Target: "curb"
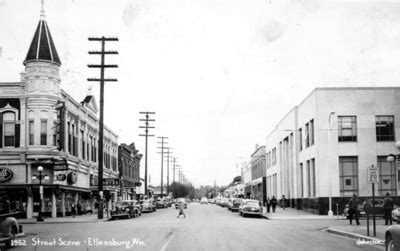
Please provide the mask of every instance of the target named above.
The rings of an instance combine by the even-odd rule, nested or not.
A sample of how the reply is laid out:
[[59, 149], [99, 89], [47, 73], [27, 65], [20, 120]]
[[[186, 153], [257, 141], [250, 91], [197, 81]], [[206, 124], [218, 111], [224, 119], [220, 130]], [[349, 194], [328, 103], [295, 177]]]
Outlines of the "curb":
[[374, 243], [379, 244], [385, 245], [385, 240], [383, 240], [376, 238], [362, 235], [349, 232], [329, 228], [325, 230], [326, 232], [338, 235], [349, 237], [355, 239], [360, 239], [369, 241]]
[[30, 224], [60, 224], [77, 223], [90, 223], [103, 222], [107, 222], [110, 220], [108, 219], [102, 220], [91, 220], [73, 221], [42, 221], [44, 222], [29, 221], [23, 222], [25, 221], [19, 221], [19, 224], [23, 225]]

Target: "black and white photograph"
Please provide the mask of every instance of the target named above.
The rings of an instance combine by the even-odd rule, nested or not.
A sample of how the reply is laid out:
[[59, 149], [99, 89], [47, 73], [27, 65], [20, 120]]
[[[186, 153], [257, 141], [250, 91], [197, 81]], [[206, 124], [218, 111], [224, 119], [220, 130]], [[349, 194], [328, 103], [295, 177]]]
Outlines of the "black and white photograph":
[[208, 250], [224, 251], [263, 250], [375, 250], [400, 251], [400, 0], [0, 0], [0, 250], [23, 251], [75, 251], [118, 250], [169, 251]]

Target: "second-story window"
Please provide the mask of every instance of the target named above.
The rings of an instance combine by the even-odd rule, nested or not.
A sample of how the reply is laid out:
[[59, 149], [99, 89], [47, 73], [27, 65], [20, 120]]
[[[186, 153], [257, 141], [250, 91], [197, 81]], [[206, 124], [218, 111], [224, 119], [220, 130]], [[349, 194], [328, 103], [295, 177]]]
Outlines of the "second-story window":
[[357, 141], [357, 123], [356, 116], [338, 116], [338, 141], [341, 142], [353, 142]]
[[47, 120], [41, 120], [40, 139], [40, 145], [47, 145]]
[[377, 141], [394, 141], [395, 136], [394, 133], [394, 116], [376, 116], [376, 135]]
[[34, 145], [34, 122], [33, 120], [29, 120], [29, 145]]
[[15, 145], [15, 134], [16, 136], [15, 127], [15, 121], [16, 117], [14, 112], [6, 112], [4, 113], [3, 114], [3, 127], [4, 133], [3, 131], [4, 139], [4, 147], [14, 147]]

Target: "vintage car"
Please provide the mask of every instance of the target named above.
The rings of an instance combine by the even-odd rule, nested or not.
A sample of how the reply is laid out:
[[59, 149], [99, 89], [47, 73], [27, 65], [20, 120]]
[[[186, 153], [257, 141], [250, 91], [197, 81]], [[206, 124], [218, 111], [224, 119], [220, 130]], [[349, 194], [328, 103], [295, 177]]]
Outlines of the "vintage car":
[[206, 197], [202, 197], [201, 200], [201, 202], [199, 203], [204, 204], [208, 204], [208, 201]]
[[14, 211], [10, 210], [10, 208], [9, 203], [3, 201], [1, 202], [0, 203], [0, 243], [5, 243], [5, 244], [7, 248], [11, 248], [12, 246], [12, 242], [15, 238], [20, 237], [25, 235], [22, 231], [22, 225], [18, 225], [18, 220], [14, 217], [17, 217], [19, 213], [18, 211]]
[[[371, 218], [373, 214], [375, 211], [375, 216], [378, 217], [382, 217], [384, 216], [383, 203], [383, 199], [379, 198], [376, 198], [375, 201], [375, 209], [373, 206], [372, 199], [368, 199], [364, 201], [363, 202], [363, 203], [358, 206], [358, 210], [360, 218], [361, 217], [365, 217], [367, 216], [367, 212]], [[349, 206], [347, 203], [344, 210], [344, 216], [348, 217], [348, 214]]]
[[262, 209], [261, 202], [256, 200], [243, 200], [239, 208], [239, 214], [244, 217], [250, 215], [254, 215], [260, 217], [262, 217]]
[[163, 198], [158, 198], [156, 202], [156, 208], [167, 208], [168, 206], [168, 204], [167, 200], [166, 200]]
[[392, 210], [392, 219], [393, 221], [399, 223], [400, 225], [400, 208], [394, 208], [396, 209]]
[[241, 204], [242, 200], [241, 198], [233, 198], [232, 200], [231, 198], [231, 203], [228, 205], [230, 206], [229, 210], [233, 211], [231, 212], [239, 211], [239, 208]]
[[183, 203], [184, 207], [184, 209], [187, 209], [187, 203], [185, 198], [178, 198], [176, 199], [175, 208], [178, 209], [180, 204]]
[[400, 250], [400, 226], [398, 225], [393, 225], [388, 228], [385, 233], [385, 241], [386, 251], [399, 250]]
[[131, 217], [135, 218], [140, 215], [141, 215], [141, 208], [139, 204], [136, 200], [124, 200], [116, 203], [115, 208], [116, 209], [111, 211], [111, 219], [117, 219], [123, 217], [130, 219]]
[[141, 208], [142, 212], [150, 212], [148, 213], [156, 211], [156, 207], [155, 206], [152, 202], [153, 201], [147, 200], [143, 200], [145, 201], [141, 201]]

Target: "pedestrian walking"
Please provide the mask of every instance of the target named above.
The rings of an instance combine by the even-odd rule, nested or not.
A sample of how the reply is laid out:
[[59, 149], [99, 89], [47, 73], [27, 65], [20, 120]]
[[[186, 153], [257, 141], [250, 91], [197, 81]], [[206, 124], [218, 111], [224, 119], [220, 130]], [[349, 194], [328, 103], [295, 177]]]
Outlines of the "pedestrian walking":
[[73, 219], [76, 215], [77, 210], [76, 209], [76, 205], [74, 201], [71, 206], [71, 211]]
[[267, 209], [267, 213], [270, 213], [271, 203], [271, 199], [268, 197], [267, 196], [266, 203]]
[[272, 196], [271, 203], [273, 213], [275, 213], [276, 205], [277, 205], [277, 201], [275, 197], [276, 196]]
[[390, 197], [390, 193], [386, 193], [386, 196], [383, 203], [384, 214], [385, 224], [386, 225], [388, 225], [389, 221], [391, 226], [392, 224], [392, 219], [391, 212], [393, 211], [394, 207], [394, 202], [392, 198]]
[[355, 216], [356, 224], [359, 225], [360, 225], [359, 220], [359, 214], [358, 210], [359, 202], [356, 194], [354, 194], [352, 198], [349, 201], [349, 212], [348, 210], [350, 224], [352, 224], [353, 216], [353, 215]]
[[178, 208], [179, 206], [179, 213], [177, 217], [178, 218], [180, 218], [180, 215], [183, 215], [185, 219], [186, 217], [186, 216], [184, 212], [184, 204], [181, 202], [180, 201]]
[[285, 210], [286, 200], [285, 195], [282, 195], [281, 202], [281, 206], [283, 210]]

